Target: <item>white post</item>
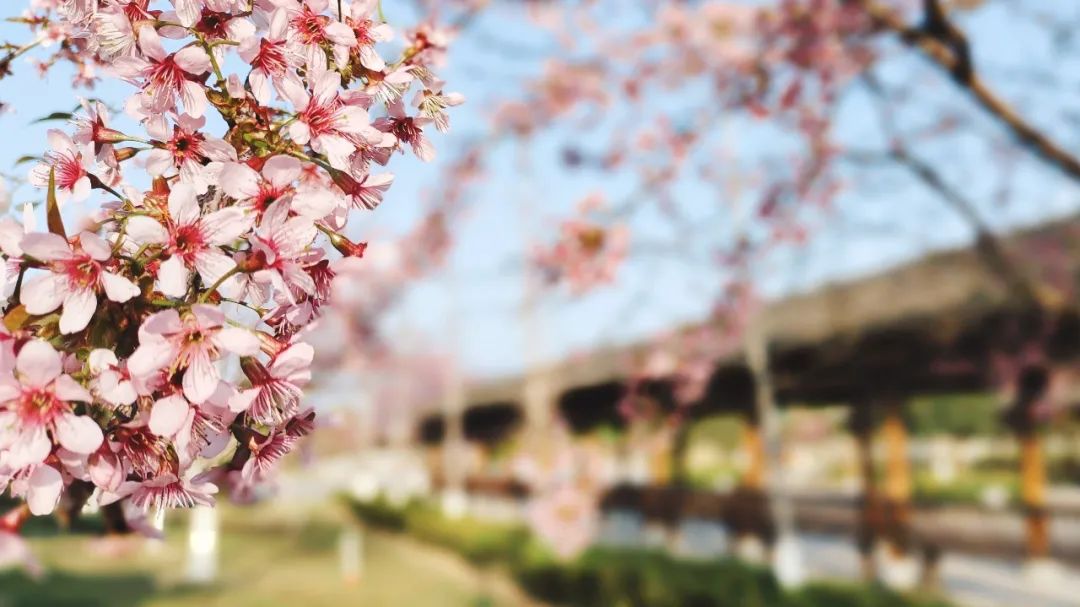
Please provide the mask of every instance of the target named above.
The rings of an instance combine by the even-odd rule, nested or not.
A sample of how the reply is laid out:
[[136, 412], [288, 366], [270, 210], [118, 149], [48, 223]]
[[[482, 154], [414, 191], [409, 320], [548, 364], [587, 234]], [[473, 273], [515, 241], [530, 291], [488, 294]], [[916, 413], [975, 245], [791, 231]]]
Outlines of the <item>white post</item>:
[[364, 570], [363, 538], [361, 530], [355, 526], [349, 525], [344, 528], [339, 539], [339, 561], [342, 578], [346, 585], [355, 585], [360, 581]]
[[191, 512], [188, 543], [187, 581], [196, 584], [208, 584], [216, 579], [218, 563], [218, 546], [219, 522], [217, 510], [211, 507], [195, 507]]

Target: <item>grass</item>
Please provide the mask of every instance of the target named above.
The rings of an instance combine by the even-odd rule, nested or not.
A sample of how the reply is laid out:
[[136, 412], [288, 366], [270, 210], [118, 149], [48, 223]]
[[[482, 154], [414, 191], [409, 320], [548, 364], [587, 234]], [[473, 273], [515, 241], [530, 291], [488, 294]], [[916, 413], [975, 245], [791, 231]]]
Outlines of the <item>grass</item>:
[[441, 607], [513, 604], [487, 598], [485, 579], [467, 567], [406, 541], [380, 534], [365, 534], [365, 569], [359, 581], [351, 583], [344, 581], [339, 569], [338, 542], [344, 521], [331, 513], [311, 514], [268, 510], [242, 510], [225, 507], [222, 511], [218, 580], [208, 586], [193, 586], [184, 582], [186, 567], [186, 526], [183, 520], [170, 522], [167, 540], [154, 549], [142, 542], [125, 541], [122, 545], [104, 543], [101, 539], [86, 535], [42, 535], [31, 540], [35, 553], [49, 571], [44, 579], [32, 580], [19, 573], [0, 573], [0, 607], [135, 607], [271, 607], [359, 605], [369, 606], [400, 605]]

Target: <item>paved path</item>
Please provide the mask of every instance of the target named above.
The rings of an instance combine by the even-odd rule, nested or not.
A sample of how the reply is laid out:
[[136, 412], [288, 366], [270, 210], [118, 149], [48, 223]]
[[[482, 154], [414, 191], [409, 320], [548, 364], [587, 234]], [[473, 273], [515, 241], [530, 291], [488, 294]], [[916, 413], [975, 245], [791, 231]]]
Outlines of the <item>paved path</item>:
[[[1077, 607], [1080, 603], [1080, 570], [1063, 568], [1058, 578], [1044, 583], [1035, 582], [1029, 578], [1022, 564], [956, 554], [946, 554], [941, 561], [941, 582], [948, 596], [962, 605], [973, 607]], [[808, 574], [815, 578], [857, 579], [859, 575], [859, 560], [857, 551], [848, 539], [825, 535], [803, 534], [800, 539]]]

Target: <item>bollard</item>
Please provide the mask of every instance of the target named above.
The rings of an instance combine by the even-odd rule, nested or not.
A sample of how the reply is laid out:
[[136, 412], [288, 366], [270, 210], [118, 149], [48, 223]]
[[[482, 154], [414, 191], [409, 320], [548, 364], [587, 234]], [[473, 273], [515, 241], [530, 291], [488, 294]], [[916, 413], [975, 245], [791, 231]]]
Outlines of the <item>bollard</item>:
[[217, 573], [219, 521], [216, 509], [209, 507], [200, 507], [192, 508], [188, 538], [188, 544], [187, 581], [194, 584], [204, 585], [214, 581]]
[[364, 566], [363, 532], [355, 526], [347, 526], [343, 530], [339, 539], [339, 561], [342, 578], [344, 583], [351, 586], [358, 584], [363, 574]]

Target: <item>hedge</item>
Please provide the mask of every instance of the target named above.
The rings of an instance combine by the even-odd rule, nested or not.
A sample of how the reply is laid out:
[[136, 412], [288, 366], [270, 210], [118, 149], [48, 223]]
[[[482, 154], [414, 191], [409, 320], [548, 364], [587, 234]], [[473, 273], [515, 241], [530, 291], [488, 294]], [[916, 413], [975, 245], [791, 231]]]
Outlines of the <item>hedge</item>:
[[362, 503], [350, 500], [349, 504], [354, 514], [368, 526], [403, 533], [456, 552], [477, 566], [497, 565], [505, 568], [523, 589], [535, 598], [552, 604], [575, 607], [949, 607], [945, 602], [898, 594], [877, 586], [831, 583], [811, 583], [793, 592], [782, 589], [770, 571], [731, 559], [703, 560], [683, 560], [655, 550], [593, 548], [570, 563], [557, 561], [519, 525], [489, 523], [467, 518], [451, 520], [429, 505], [416, 503], [403, 507], [394, 507], [382, 501]]

